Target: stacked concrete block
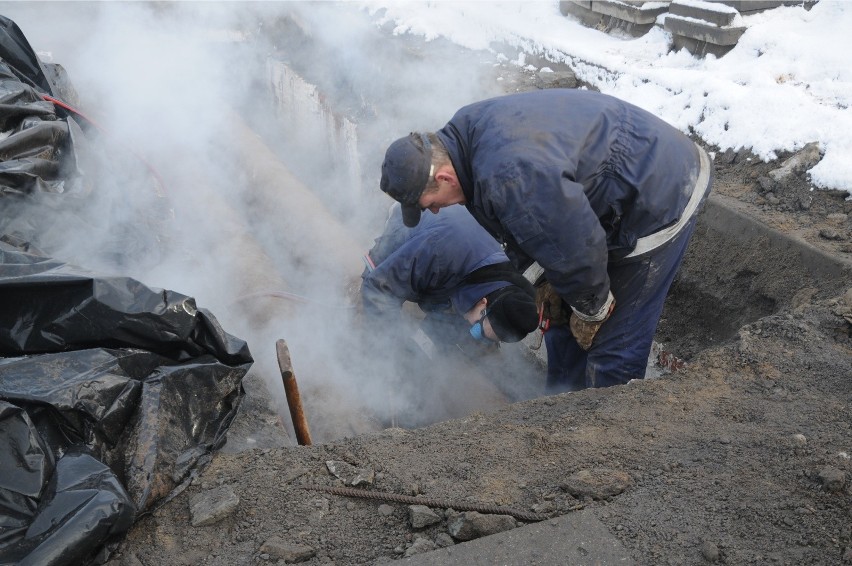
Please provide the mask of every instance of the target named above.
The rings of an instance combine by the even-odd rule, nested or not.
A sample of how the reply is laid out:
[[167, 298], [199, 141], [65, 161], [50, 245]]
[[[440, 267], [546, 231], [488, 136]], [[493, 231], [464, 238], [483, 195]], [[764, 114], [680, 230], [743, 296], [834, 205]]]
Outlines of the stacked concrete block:
[[666, 12], [670, 1], [610, 0], [561, 0], [560, 5], [560, 10], [563, 15], [571, 15], [578, 19], [585, 25], [605, 32], [620, 31], [635, 37], [641, 37], [654, 26], [658, 16]]
[[787, 5], [803, 5], [808, 9], [818, 0], [674, 0], [669, 4], [668, 13], [664, 17], [664, 28], [673, 35], [673, 48], [678, 49], [685, 48], [694, 54], [700, 56], [711, 54], [720, 57], [732, 49], [746, 29], [741, 18], [742, 14], [750, 14]]
[[698, 0], [673, 0], [669, 7], [669, 11], [664, 18], [664, 28], [673, 35], [673, 48], [678, 49], [684, 48], [696, 55], [712, 54], [719, 57], [732, 49], [746, 29], [738, 10], [724, 3]]
[[720, 57], [732, 49], [746, 29], [741, 16], [783, 6], [803, 6], [808, 9], [820, 0], [682, 0], [660, 1], [620, 0], [560, 0], [560, 10], [562, 14], [574, 17], [586, 26], [607, 32], [620, 31], [639, 38], [656, 25], [662, 26], [673, 35], [673, 49], [686, 49], [698, 57], [710, 54]]
[[706, 0], [712, 2], [719, 2], [734, 8], [741, 14], [745, 15], [783, 6], [800, 6], [804, 5], [807, 10], [819, 0]]

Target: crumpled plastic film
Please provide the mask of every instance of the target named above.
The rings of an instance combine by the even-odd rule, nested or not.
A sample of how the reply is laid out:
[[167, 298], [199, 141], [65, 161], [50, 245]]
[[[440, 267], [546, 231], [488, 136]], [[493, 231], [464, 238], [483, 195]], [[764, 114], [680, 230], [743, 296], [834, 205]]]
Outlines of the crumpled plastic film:
[[[63, 221], [74, 220], [98, 243], [97, 210], [87, 214], [88, 196], [101, 188], [84, 175], [99, 160], [109, 162], [111, 156], [67, 110], [43, 98], [74, 94], [59, 65], [42, 65], [15, 23], [0, 15], [0, 129], [5, 135], [0, 141], [0, 565], [102, 564], [138, 516], [176, 492], [213, 450], [220, 446], [244, 396], [242, 380], [254, 361], [245, 342], [225, 332], [211, 312], [197, 306], [194, 299], [171, 290], [152, 288], [133, 278], [100, 274], [58, 259], [43, 251], [64, 243]], [[158, 232], [145, 224], [125, 227], [114, 242], [98, 246], [118, 255], [134, 253], [134, 237], [142, 247], [159, 246]], [[115, 195], [133, 193], [133, 186], [110, 186]], [[157, 207], [148, 207], [157, 219], [168, 217]], [[151, 201], [159, 205], [165, 200], [157, 192]]]
[[[145, 511], [164, 498], [184, 480], [201, 457], [221, 445], [244, 393], [241, 382], [253, 361], [246, 343], [224, 332], [209, 311], [197, 308], [193, 299], [174, 292], [154, 289], [127, 277], [103, 277], [0, 241], [0, 372], [0, 470], [13, 469], [0, 479], [0, 563], [26, 563], [19, 555], [30, 546], [39, 563], [52, 563], [52, 546], [78, 545], [91, 551], [100, 547], [119, 529], [128, 528], [135, 513]], [[86, 485], [104, 494], [91, 493], [91, 502], [77, 490], [71, 495], [52, 485], [54, 476], [65, 480], [57, 485]], [[64, 463], [72, 451], [84, 454], [99, 466]], [[95, 513], [112, 512], [112, 521], [84, 519], [87, 506]], [[47, 511], [51, 517], [51, 529], [39, 528]], [[74, 523], [56, 530], [62, 521]]]

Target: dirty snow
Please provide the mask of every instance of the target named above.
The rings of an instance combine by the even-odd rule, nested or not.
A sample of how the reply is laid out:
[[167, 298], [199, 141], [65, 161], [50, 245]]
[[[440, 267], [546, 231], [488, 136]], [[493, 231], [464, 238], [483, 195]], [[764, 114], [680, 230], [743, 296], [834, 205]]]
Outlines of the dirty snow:
[[742, 18], [747, 29], [736, 47], [722, 58], [697, 59], [685, 51], [668, 53], [671, 35], [658, 27], [639, 39], [626, 39], [591, 29], [559, 11], [559, 1], [505, 2], [405, 2], [370, 0], [361, 2], [379, 24], [393, 24], [395, 33], [412, 33], [430, 39], [442, 37], [470, 49], [490, 49], [498, 41], [569, 64], [581, 78], [607, 93], [625, 99], [658, 115], [685, 131], [691, 130], [721, 149], [749, 149], [764, 160], [774, 159], [780, 151], [796, 151], [809, 142], [818, 141], [825, 156], [810, 172], [814, 186], [852, 191], [852, 71], [847, 55], [852, 49], [852, 3], [836, 0], [821, 0], [808, 11], [801, 7], [783, 7]]

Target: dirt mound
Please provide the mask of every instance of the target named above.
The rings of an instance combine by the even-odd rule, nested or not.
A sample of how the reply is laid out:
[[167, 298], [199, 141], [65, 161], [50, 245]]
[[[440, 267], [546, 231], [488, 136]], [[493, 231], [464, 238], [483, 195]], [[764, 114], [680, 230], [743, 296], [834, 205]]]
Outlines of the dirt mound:
[[[731, 564], [832, 564], [852, 562], [852, 409], [852, 290], [827, 288], [776, 303], [732, 331], [733, 335], [714, 347], [695, 351], [686, 367], [675, 373], [608, 389], [575, 392], [521, 402], [489, 414], [479, 413], [412, 431], [395, 428], [308, 447], [261, 448], [234, 453], [219, 452], [185, 491], [151, 514], [140, 519], [108, 562], [115, 565], [284, 563], [304, 559], [305, 563], [381, 564], [413, 553], [462, 542], [450, 534], [454, 511], [436, 508], [434, 523], [414, 528], [408, 505], [336, 495], [305, 489], [311, 485], [342, 486], [470, 504], [496, 505], [555, 516], [584, 509], [593, 511], [640, 564], [726, 563]], [[844, 240], [824, 238], [823, 227], [848, 223], [849, 202], [836, 193], [812, 191], [802, 177], [788, 179], [777, 204], [769, 204], [757, 180], [782, 164], [763, 164], [741, 157], [717, 160], [717, 191], [750, 217], [790, 237], [805, 240], [842, 264], [850, 259]], [[598, 485], [598, 491], [576, 488], [578, 476]], [[789, 203], [811, 196], [809, 209], [795, 208]], [[771, 266], [753, 265], [755, 274]]]

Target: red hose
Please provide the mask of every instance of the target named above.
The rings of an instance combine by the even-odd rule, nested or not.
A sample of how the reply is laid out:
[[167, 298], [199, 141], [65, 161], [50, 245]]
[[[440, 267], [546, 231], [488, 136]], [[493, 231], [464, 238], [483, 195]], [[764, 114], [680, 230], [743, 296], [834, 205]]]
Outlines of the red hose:
[[[76, 115], [81, 117], [104, 134], [109, 135], [106, 129], [101, 126], [94, 120], [77, 109], [60, 100], [43, 93], [42, 98], [47, 101]], [[157, 196], [164, 197], [163, 190], [165, 186], [162, 178], [154, 167], [146, 159], [130, 148], [125, 148], [143, 163], [155, 179], [157, 183]]]
[[243, 295], [238, 297], [233, 301], [234, 303], [261, 297], [269, 297], [288, 300], [304, 304], [313, 304], [330, 308], [345, 310], [356, 308], [353, 306], [331, 305], [324, 302], [288, 292], [280, 291], [260, 291]]

